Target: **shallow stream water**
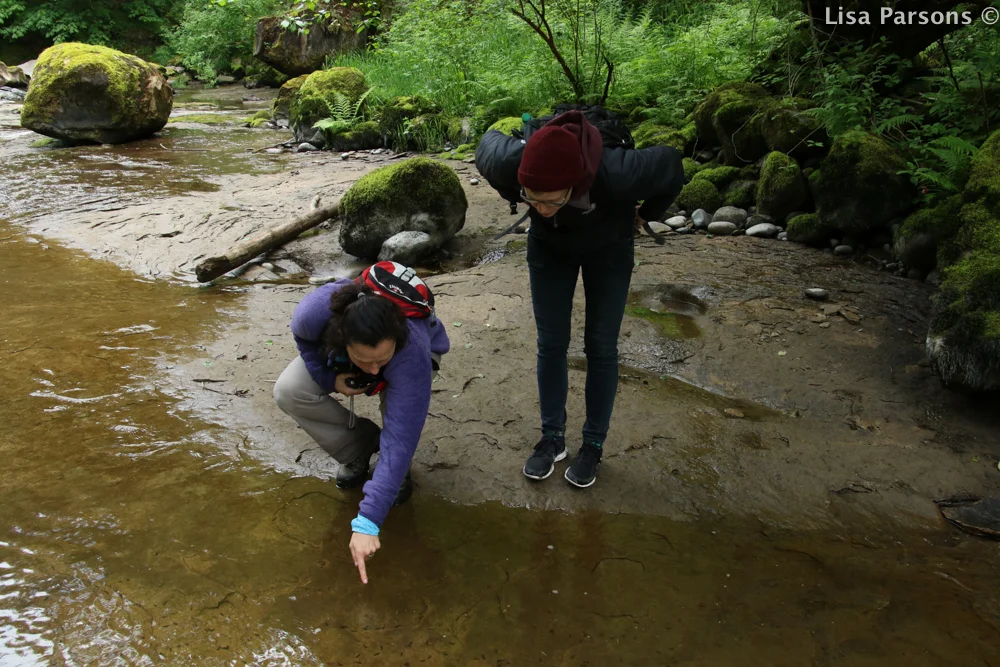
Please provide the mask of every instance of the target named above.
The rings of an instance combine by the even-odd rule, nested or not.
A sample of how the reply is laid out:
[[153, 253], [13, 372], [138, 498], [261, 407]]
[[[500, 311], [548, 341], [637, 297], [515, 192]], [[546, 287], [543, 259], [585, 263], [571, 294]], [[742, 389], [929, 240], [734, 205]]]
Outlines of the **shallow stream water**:
[[[241, 452], [239, 429], [224, 429], [182, 409], [169, 369], [244, 316], [240, 293], [147, 281], [32, 236], [17, 220], [48, 214], [109, 192], [120, 202], [137, 196], [179, 152], [147, 144], [139, 160], [131, 147], [28, 151], [0, 165], [0, 183], [15, 184], [0, 195], [0, 279], [3, 285], [0, 377], [4, 388], [0, 417], [0, 665], [442, 665], [979, 666], [1000, 665], [1000, 546], [932, 525], [920, 530], [886, 521], [838, 516], [836, 524], [796, 530], [775, 527], [750, 516], [708, 516], [688, 523], [638, 515], [570, 514], [493, 505], [456, 506], [418, 491], [410, 503], [393, 511], [379, 552], [369, 565], [370, 585], [361, 586], [346, 549], [358, 495], [338, 491], [329, 481], [274, 472]], [[211, 171], [192, 170], [192, 179], [162, 187], [211, 187]], [[220, 143], [238, 141], [238, 135], [214, 131], [218, 168], [230, 168]], [[52, 186], [32, 196], [29, 180]]]

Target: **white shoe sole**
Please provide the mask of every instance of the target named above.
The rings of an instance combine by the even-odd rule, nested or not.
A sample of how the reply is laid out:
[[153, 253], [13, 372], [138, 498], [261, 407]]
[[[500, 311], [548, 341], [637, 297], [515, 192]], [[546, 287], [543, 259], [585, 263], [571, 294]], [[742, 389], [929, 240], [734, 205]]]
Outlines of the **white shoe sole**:
[[569, 469], [568, 467], [564, 476], [566, 481], [578, 488], [587, 488], [593, 485], [596, 481], [596, 476], [589, 482], [585, 484], [581, 484], [574, 481], [568, 476]]
[[549, 470], [542, 476], [536, 476], [528, 474], [526, 470], [526, 467], [521, 470], [524, 476], [530, 479], [541, 481], [549, 477], [554, 471], [555, 466], [554, 464], [563, 460], [567, 457], [567, 452], [564, 450], [563, 452], [556, 456]]

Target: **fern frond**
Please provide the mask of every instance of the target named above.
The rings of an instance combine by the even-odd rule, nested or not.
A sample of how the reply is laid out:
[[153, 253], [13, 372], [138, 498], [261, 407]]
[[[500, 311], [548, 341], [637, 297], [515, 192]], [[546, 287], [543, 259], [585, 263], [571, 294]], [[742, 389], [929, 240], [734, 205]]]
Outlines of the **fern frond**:
[[877, 131], [880, 135], [888, 130], [895, 130], [908, 123], [919, 124], [924, 120], [921, 116], [913, 114], [900, 114], [883, 121], [877, 125]]

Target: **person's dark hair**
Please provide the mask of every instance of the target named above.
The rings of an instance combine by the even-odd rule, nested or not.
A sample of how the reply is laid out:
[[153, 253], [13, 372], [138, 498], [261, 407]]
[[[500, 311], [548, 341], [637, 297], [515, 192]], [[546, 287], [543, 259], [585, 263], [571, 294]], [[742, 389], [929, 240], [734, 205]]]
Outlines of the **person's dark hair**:
[[393, 302], [386, 298], [377, 295], [369, 288], [352, 283], [343, 287], [331, 296], [330, 305], [332, 316], [323, 333], [323, 343], [326, 352], [346, 350], [347, 345], [358, 344], [374, 347], [386, 339], [394, 339], [397, 353], [405, 346], [408, 339], [408, 330], [405, 316], [400, 308]]

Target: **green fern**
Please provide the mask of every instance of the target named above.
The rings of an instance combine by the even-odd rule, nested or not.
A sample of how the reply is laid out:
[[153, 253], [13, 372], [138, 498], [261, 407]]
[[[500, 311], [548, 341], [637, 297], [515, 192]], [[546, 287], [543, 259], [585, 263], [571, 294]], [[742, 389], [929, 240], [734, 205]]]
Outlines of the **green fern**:
[[904, 113], [885, 119], [877, 125], [876, 129], [879, 134], [883, 134], [890, 130], [896, 130], [904, 125], [909, 124], [918, 125], [924, 121], [920, 115]]

